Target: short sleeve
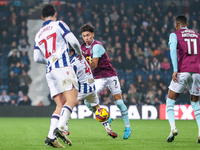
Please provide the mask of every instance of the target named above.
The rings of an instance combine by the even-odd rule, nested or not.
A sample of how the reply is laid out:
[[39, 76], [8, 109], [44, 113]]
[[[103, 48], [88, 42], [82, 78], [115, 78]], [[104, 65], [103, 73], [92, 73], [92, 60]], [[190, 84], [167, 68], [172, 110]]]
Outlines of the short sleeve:
[[93, 51], [93, 58], [97, 58], [102, 56], [105, 52], [105, 50], [102, 45], [98, 44], [95, 44], [92, 49]]

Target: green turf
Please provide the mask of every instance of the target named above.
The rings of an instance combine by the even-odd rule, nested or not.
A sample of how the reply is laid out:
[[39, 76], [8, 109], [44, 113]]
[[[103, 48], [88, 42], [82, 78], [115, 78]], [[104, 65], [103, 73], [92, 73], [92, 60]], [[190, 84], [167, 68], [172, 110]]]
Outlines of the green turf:
[[[175, 137], [175, 141], [168, 144], [166, 140], [170, 130], [169, 126], [168, 121], [164, 120], [131, 120], [132, 133], [131, 137], [127, 140], [122, 139], [123, 135], [124, 125], [122, 119], [117, 119], [112, 122], [112, 129], [119, 134], [115, 140], [108, 136], [103, 126], [97, 121], [93, 119], [89, 118], [90, 119], [76, 120], [70, 120], [69, 122], [70, 136], [69, 136], [73, 143], [73, 146], [66, 146], [66, 149], [75, 150], [146, 150], [174, 149], [175, 150], [200, 149], [200, 144], [197, 144], [197, 136], [198, 130], [197, 125], [195, 120], [176, 121], [176, 125], [179, 131], [179, 135]], [[45, 145], [44, 142], [45, 139], [49, 130], [50, 118], [0, 118], [0, 150], [40, 150], [55, 149]]]

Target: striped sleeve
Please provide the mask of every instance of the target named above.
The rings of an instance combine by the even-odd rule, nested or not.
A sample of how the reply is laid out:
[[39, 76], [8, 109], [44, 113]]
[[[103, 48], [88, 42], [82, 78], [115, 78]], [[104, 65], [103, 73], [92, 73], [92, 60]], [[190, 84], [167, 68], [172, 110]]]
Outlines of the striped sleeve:
[[79, 56], [80, 54], [81, 56], [82, 52], [80, 48], [80, 44], [77, 39], [74, 35], [70, 30], [70, 29], [63, 21], [59, 21], [59, 26], [61, 30], [61, 33], [63, 37], [66, 41], [70, 43], [70, 44], [77, 53]]
[[41, 49], [37, 46], [36, 41], [34, 45], [34, 50], [39, 50]]
[[66, 23], [62, 22], [64, 21], [59, 21], [59, 26], [61, 29], [61, 33], [64, 38], [68, 33], [70, 33], [71, 32], [69, 28]]

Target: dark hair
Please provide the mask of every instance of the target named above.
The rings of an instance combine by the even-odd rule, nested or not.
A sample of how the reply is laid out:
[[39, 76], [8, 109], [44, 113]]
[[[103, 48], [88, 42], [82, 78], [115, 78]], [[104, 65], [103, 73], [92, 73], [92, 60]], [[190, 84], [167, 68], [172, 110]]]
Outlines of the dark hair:
[[69, 51], [70, 53], [73, 52], [75, 53], [75, 51], [69, 43]]
[[88, 23], [83, 25], [82, 25], [80, 29], [80, 31], [81, 33], [87, 31], [94, 33], [95, 29], [96, 28], [92, 26], [92, 25]]
[[56, 9], [53, 5], [47, 4], [49, 5], [45, 5], [42, 9], [42, 17], [44, 17], [45, 18], [50, 16], [54, 16], [55, 12], [56, 14]]
[[176, 17], [176, 21], [182, 23], [180, 24], [185, 24], [183, 25], [187, 24], [187, 18], [183, 15], [179, 15]]

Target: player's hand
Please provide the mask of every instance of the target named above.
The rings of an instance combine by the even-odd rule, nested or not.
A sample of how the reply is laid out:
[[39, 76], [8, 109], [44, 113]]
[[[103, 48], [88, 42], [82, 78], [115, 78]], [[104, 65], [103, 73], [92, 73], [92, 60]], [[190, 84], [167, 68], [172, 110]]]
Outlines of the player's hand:
[[174, 72], [172, 76], [172, 80], [176, 83], [178, 82], [177, 76], [178, 74], [177, 70], [176, 72]]
[[83, 55], [81, 54], [82, 55], [77, 55], [77, 58], [80, 60], [82, 60]]

